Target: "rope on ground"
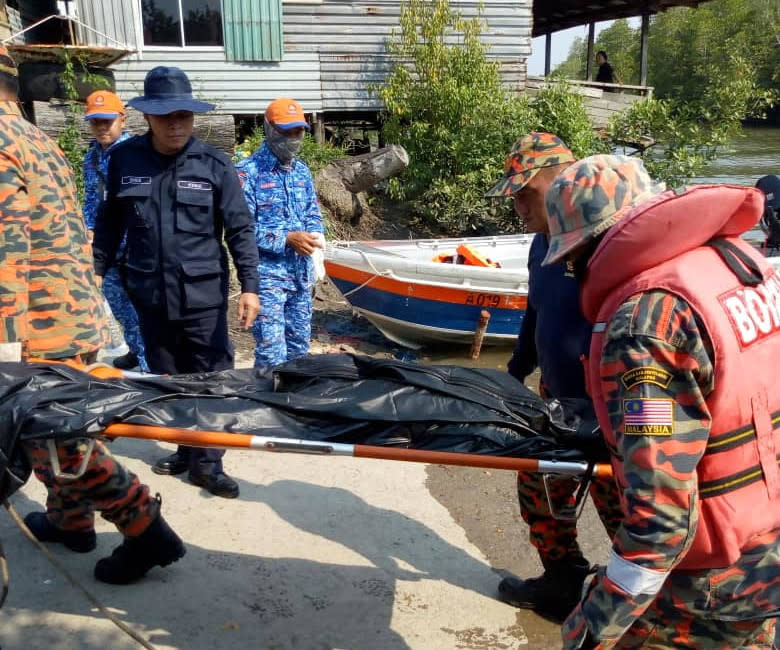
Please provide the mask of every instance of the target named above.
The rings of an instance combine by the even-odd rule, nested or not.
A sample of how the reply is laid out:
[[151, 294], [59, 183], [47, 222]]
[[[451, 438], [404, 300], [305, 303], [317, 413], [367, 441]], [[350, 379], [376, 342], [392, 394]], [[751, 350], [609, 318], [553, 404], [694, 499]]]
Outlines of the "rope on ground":
[[[65, 578], [70, 584], [84, 595], [88, 601], [121, 630], [147, 650], [157, 650], [155, 647], [111, 612], [69, 572], [67, 568], [34, 536], [14, 507], [8, 501], [4, 499], [3, 504], [11, 517], [24, 534], [44, 555], [48, 560]], [[4, 586], [3, 601], [7, 592], [7, 588], [4, 575]], [[1, 564], [5, 564], [4, 553]], [[3, 573], [7, 573], [6, 566]]]

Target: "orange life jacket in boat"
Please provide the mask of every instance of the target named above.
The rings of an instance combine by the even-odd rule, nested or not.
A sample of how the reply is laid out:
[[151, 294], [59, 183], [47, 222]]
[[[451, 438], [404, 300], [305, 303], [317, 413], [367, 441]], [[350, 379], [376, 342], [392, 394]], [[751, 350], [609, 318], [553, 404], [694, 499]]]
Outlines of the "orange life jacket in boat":
[[456, 252], [443, 252], [436, 255], [430, 260], [437, 263], [456, 263]]
[[457, 248], [457, 254], [463, 257], [465, 265], [470, 265], [484, 267], [490, 267], [497, 268], [501, 265], [491, 260], [482, 254], [474, 248], [467, 244], [460, 244]]

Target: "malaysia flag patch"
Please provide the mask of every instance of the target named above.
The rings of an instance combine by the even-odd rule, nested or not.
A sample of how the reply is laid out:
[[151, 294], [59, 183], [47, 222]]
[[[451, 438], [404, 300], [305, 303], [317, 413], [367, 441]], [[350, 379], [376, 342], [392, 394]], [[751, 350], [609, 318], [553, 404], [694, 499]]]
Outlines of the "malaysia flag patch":
[[673, 412], [674, 402], [670, 399], [624, 399], [623, 403], [624, 425], [624, 435], [641, 435], [670, 436], [673, 431]]

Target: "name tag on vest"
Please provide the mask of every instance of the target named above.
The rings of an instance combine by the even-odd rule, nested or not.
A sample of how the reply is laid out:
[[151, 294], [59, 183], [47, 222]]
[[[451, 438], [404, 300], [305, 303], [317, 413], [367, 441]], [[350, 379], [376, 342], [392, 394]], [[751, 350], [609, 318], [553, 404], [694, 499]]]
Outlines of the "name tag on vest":
[[148, 176], [123, 176], [121, 179], [121, 184], [124, 185], [137, 185], [135, 184], [150, 185], [152, 182], [152, 177]]
[[761, 284], [755, 287], [740, 287], [719, 296], [719, 302], [726, 312], [739, 342], [743, 349], [780, 331], [780, 279], [775, 272]]
[[211, 191], [212, 187], [211, 183], [204, 181], [179, 180], [177, 183], [178, 188], [181, 189], [203, 191]]

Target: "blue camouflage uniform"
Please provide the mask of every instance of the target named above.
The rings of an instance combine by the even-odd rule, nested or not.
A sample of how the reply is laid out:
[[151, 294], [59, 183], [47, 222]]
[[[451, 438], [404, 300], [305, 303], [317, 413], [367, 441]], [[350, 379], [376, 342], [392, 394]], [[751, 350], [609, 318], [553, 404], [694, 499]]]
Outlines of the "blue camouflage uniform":
[[[112, 267], [106, 274], [103, 281], [102, 289], [112, 312], [123, 328], [124, 336], [130, 351], [138, 357], [139, 368], [143, 372], [148, 372], [149, 368], [145, 356], [145, 349], [137, 314], [121, 281], [117, 267]], [[84, 157], [83, 166], [85, 189], [83, 212], [86, 225], [89, 230], [94, 231], [97, 212], [103, 199], [106, 188], [106, 179], [110, 154], [114, 146], [132, 137], [130, 133], [125, 132], [105, 151], [98, 142], [93, 140]]]
[[298, 253], [286, 243], [287, 233], [297, 231], [324, 233], [322, 218], [310, 170], [302, 160], [294, 158], [289, 169], [282, 167], [265, 142], [259, 150], [236, 166], [250, 212], [255, 217], [255, 231], [260, 260], [258, 268], [260, 279], [260, 312], [253, 326], [253, 333], [256, 340], [255, 367], [272, 366], [307, 354], [310, 342], [314, 267], [312, 258]]

